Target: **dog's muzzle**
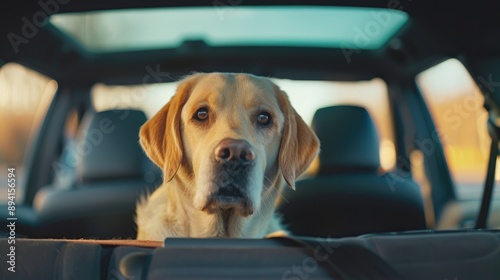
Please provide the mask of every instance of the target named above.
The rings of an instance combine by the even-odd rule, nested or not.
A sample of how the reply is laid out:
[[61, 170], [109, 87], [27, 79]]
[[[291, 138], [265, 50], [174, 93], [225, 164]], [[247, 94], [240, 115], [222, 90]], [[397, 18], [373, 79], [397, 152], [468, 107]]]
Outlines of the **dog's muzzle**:
[[244, 216], [252, 215], [254, 211], [254, 204], [248, 196], [248, 192], [250, 173], [254, 167], [255, 163], [255, 153], [251, 145], [246, 141], [227, 138], [219, 143], [214, 150], [214, 172], [211, 190], [212, 190], [203, 209], [208, 213], [214, 213], [219, 210], [223, 211], [232, 210]]

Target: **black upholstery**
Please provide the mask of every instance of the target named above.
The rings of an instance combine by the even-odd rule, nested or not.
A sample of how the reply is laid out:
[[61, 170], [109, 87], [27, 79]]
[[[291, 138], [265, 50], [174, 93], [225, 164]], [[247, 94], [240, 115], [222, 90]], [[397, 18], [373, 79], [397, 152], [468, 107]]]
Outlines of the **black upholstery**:
[[81, 127], [81, 131], [75, 151], [76, 165], [76, 179], [68, 186], [47, 186], [38, 191], [35, 197], [34, 206], [36, 221], [35, 229], [28, 235], [32, 237], [77, 238], [130, 238], [135, 237], [135, 225], [133, 220], [136, 204], [140, 196], [150, 191], [161, 182], [161, 172], [149, 161], [138, 142], [139, 129], [147, 119], [143, 112], [134, 110], [113, 110], [115, 111], [91, 112], [85, 116]]
[[321, 142], [320, 167], [317, 175], [325, 175], [333, 173], [354, 172], [377, 172], [380, 164], [379, 151], [379, 143], [375, 126], [368, 113], [363, 107], [340, 105], [336, 106], [318, 109], [313, 118], [312, 127]]
[[297, 182], [296, 191], [286, 188], [283, 194], [284, 198], [279, 208], [284, 222], [292, 233], [297, 235], [331, 237], [354, 236], [369, 233], [399, 231], [422, 229], [426, 227], [423, 205], [419, 186], [414, 182], [389, 173], [385, 174], [378, 174], [379, 166], [379, 146], [375, 126], [367, 111], [363, 108], [354, 106], [334, 106], [318, 110], [313, 121], [313, 127], [321, 143], [321, 151], [319, 157], [320, 165], [318, 174], [314, 177]]
[[[11, 272], [7, 270], [10, 265], [4, 260], [0, 266], [2, 270], [0, 273], [0, 279], [18, 280], [43, 279], [100, 279], [101, 265], [101, 259], [103, 251], [102, 245], [94, 244], [88, 244], [68, 243], [59, 241], [16, 239], [15, 259], [16, 261], [15, 272]], [[6, 239], [0, 239], [0, 248], [6, 253], [10, 246]], [[21, 262], [25, 262], [26, 266], [22, 267]]]
[[[42, 279], [107, 279], [111, 280], [122, 279], [313, 279], [389, 279], [380, 275], [390, 267], [405, 278], [419, 280], [423, 279], [500, 280], [500, 231], [468, 230], [467, 231], [427, 232], [404, 234], [376, 235], [351, 238], [331, 239], [298, 239], [309, 248], [281, 239], [189, 239], [175, 238], [167, 239], [164, 248], [144, 248], [125, 246], [114, 246], [94, 244], [18, 238], [15, 245], [16, 273], [9, 272], [10, 263], [4, 259], [0, 264], [0, 279], [17, 279], [21, 280]], [[325, 265], [326, 261], [333, 262], [344, 277], [331, 277]], [[9, 254], [12, 246], [6, 238], [0, 238], [0, 251]]]
[[81, 154], [78, 158], [79, 162], [77, 170], [78, 177], [83, 181], [88, 181], [108, 179], [141, 177], [144, 172], [144, 153], [139, 144], [139, 129], [147, 120], [146, 116], [142, 111], [132, 110], [115, 110], [99, 112], [92, 116], [88, 122], [83, 124], [83, 132], [82, 139], [77, 146], [77, 150]]

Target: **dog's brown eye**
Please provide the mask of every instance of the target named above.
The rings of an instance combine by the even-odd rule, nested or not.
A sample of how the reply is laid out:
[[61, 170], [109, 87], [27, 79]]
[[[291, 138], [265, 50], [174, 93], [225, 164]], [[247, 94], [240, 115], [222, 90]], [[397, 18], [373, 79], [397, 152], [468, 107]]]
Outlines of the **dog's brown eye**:
[[262, 112], [260, 113], [259, 114], [257, 120], [260, 125], [266, 126], [270, 124], [272, 119], [270, 114], [266, 112]]
[[194, 116], [195, 119], [199, 121], [203, 121], [207, 119], [208, 117], [208, 109], [206, 108], [201, 108], [197, 110]]

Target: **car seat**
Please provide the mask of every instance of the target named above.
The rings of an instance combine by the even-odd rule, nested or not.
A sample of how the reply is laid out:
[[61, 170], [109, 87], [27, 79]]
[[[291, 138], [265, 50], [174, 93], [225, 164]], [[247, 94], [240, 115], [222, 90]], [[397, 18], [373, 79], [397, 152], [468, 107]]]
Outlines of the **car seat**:
[[319, 169], [316, 176], [296, 182], [296, 192], [288, 188], [284, 189], [283, 196], [279, 211], [283, 216], [283, 222], [293, 234], [305, 236], [337, 237], [350, 236], [372, 233], [425, 229], [426, 225], [422, 198], [419, 187], [415, 182], [391, 173], [380, 173], [379, 142], [375, 126], [368, 112], [362, 107], [343, 105], [319, 109], [314, 116], [312, 126], [322, 144], [319, 156]]
[[146, 116], [142, 111], [132, 110], [111, 110], [99, 112], [89, 112], [82, 121], [80, 136], [73, 151], [76, 162], [75, 178], [69, 186], [52, 185], [46, 186], [37, 192], [34, 202], [36, 228], [30, 233], [30, 237], [75, 238], [135, 238], [135, 228], [134, 217], [136, 204], [141, 195], [145, 195], [161, 183], [161, 172], [146, 156], [138, 143], [139, 129], [147, 120]]

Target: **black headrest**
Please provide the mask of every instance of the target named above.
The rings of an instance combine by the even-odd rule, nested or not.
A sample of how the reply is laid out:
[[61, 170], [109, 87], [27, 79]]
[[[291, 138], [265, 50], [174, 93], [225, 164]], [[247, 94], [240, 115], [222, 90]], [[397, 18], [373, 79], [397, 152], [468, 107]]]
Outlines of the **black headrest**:
[[321, 151], [319, 157], [320, 164], [318, 175], [322, 175], [334, 173], [357, 172], [363, 171], [370, 172], [376, 172], [380, 166], [379, 151], [379, 142], [375, 126], [368, 112], [362, 107], [346, 105], [340, 105], [323, 108], [317, 110], [313, 118], [312, 127], [319, 139], [321, 144]]
[[77, 145], [77, 175], [80, 180], [87, 181], [120, 178], [140, 177], [144, 174], [145, 155], [142, 150], [139, 143], [139, 131], [141, 126], [146, 122], [147, 118], [145, 114], [141, 111], [133, 110], [112, 110], [93, 113], [85, 118], [82, 124], [82, 133]]

